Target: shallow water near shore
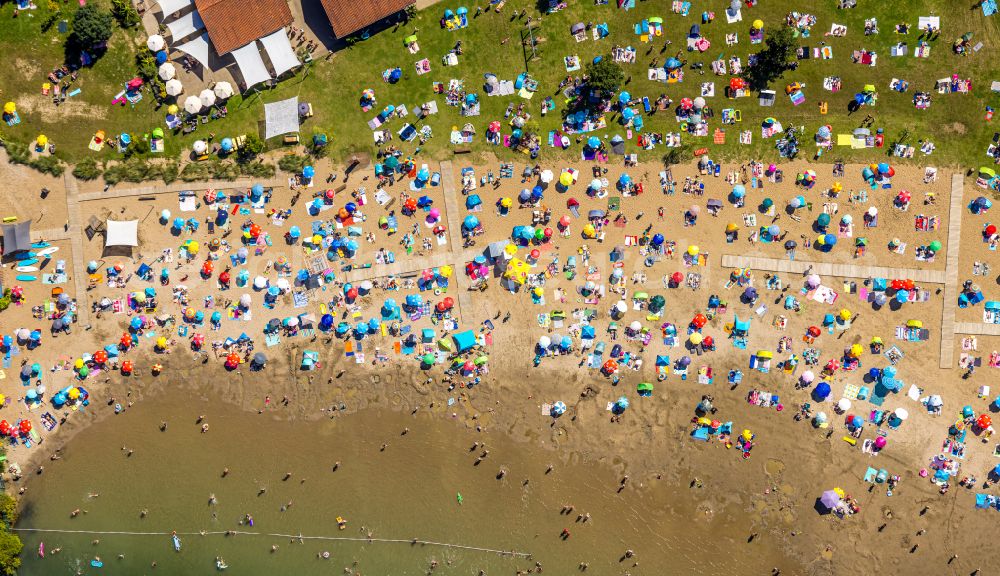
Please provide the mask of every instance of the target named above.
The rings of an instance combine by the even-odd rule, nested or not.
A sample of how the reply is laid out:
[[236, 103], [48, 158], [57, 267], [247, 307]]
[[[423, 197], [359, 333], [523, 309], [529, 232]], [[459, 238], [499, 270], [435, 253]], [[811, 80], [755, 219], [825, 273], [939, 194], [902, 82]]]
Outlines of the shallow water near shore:
[[[222, 556], [235, 574], [343, 572], [346, 566], [361, 574], [424, 574], [436, 559], [438, 574], [512, 574], [541, 561], [547, 573], [575, 573], [587, 561], [590, 573], [722, 573], [773, 566], [775, 551], [760, 547], [736, 561], [725, 549], [744, 528], [731, 510], [694, 521], [694, 504], [685, 504], [684, 493], [664, 485], [616, 492], [619, 477], [603, 466], [563, 463], [559, 454], [496, 436], [481, 435], [439, 417], [369, 410], [320, 421], [284, 421], [217, 402], [192, 406], [189, 395], [175, 391], [149, 398], [124, 413], [95, 423], [70, 440], [61, 460], [46, 463], [45, 473], [29, 478], [19, 528], [79, 530], [77, 534], [24, 532], [23, 574], [103, 573], [108, 574], [191, 574], [215, 572], [215, 557]], [[532, 553], [532, 559], [463, 548], [409, 543], [412, 538], [486, 549]], [[289, 538], [297, 534], [356, 539], [352, 541]], [[482, 449], [469, 450], [476, 440], [484, 442], [490, 454], [477, 466]], [[182, 551], [173, 552], [170, 531], [182, 533]], [[203, 434], [195, 419], [204, 413], [211, 430]], [[88, 531], [155, 533], [146, 535], [92, 534]], [[223, 535], [228, 530], [284, 535]], [[46, 542], [46, 559], [36, 556], [40, 541]], [[89, 566], [96, 556], [104, 562], [102, 570]], [[253, 516], [254, 527], [240, 523], [247, 513]], [[347, 529], [338, 530], [336, 517], [347, 519]], [[563, 505], [574, 505], [574, 513], [559, 514]], [[621, 559], [627, 548], [636, 551], [633, 559]], [[565, 540], [559, 536], [564, 527], [572, 534]], [[577, 521], [577, 515], [588, 513], [590, 521]], [[167, 431], [158, 430], [161, 420], [169, 422]]]

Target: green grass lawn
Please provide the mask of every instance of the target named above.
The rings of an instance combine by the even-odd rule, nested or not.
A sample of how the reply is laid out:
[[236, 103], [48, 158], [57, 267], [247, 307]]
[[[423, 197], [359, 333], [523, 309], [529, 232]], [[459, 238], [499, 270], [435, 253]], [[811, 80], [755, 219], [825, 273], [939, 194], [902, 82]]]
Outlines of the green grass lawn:
[[[719, 157], [775, 157], [774, 140], [761, 140], [759, 126], [763, 117], [775, 116], [785, 127], [803, 125], [810, 138], [820, 124], [831, 124], [835, 133], [850, 132], [868, 112], [876, 117], [875, 128], [885, 128], [887, 143], [908, 129], [911, 144], [924, 137], [937, 143], [937, 151], [927, 160], [918, 152], [913, 162], [973, 166], [985, 161], [983, 152], [996, 128], [984, 120], [986, 105], [999, 106], [1000, 98], [988, 91], [991, 80], [1000, 79], [997, 24], [968, 3], [904, 0], [860, 4], [858, 8], [838, 11], [833, 0], [811, 3], [810, 9], [789, 0], [768, 0], [743, 12], [743, 21], [729, 26], [722, 11], [728, 2], [711, 1], [717, 19], [700, 27], [713, 46], [704, 54], [684, 52], [689, 62], [705, 62], [705, 76], [687, 68], [685, 82], [667, 85], [646, 80], [647, 65], [655, 57], [661, 62], [684, 47], [690, 25], [698, 23], [706, 2], [697, 2], [687, 18], [671, 12], [669, 2], [639, 2], [633, 11], [572, 0], [567, 10], [542, 17], [538, 58], [526, 67], [540, 83], [540, 90], [530, 102], [517, 97], [486, 97], [481, 88], [486, 71], [512, 81], [526, 66], [520, 35], [524, 22], [511, 22], [512, 10], [528, 8], [537, 16], [537, 6], [524, 0], [512, 0], [500, 15], [490, 12], [474, 19], [475, 4], [470, 3], [470, 27], [452, 33], [439, 28], [442, 10], [459, 8], [460, 3], [441, 3], [425, 11], [405, 26], [390, 28], [309, 67], [272, 90], [229, 101], [229, 118], [214, 122], [188, 137], [168, 136], [168, 156], [177, 156], [210, 130], [220, 137], [258, 130], [264, 103], [295, 95], [312, 104], [316, 115], [303, 125], [303, 141], [316, 130], [328, 133], [334, 158], [352, 151], [374, 151], [374, 143], [366, 122], [387, 103], [412, 108], [437, 97], [441, 113], [428, 119], [435, 134], [422, 151], [439, 158], [450, 154], [449, 131], [467, 121], [431, 91], [432, 82], [463, 78], [467, 89], [481, 94], [482, 116], [470, 119], [480, 132], [473, 148], [485, 151], [482, 134], [490, 120], [501, 119], [509, 102], [525, 102], [539, 124], [542, 138], [561, 123], [558, 109], [544, 118], [538, 114], [543, 97], [555, 94], [559, 81], [566, 76], [562, 57], [576, 53], [585, 62], [617, 45], [637, 47], [637, 62], [624, 68], [633, 80], [625, 87], [634, 97], [667, 94], [676, 101], [697, 95], [701, 81], [715, 81], [717, 95], [708, 102], [716, 111], [709, 131], [721, 125], [721, 109], [731, 107], [742, 110], [743, 123], [729, 127], [726, 146], [713, 146], [711, 137], [684, 137], [695, 148], [707, 146]], [[15, 128], [3, 128], [7, 137], [27, 141], [44, 132], [59, 145], [59, 155], [71, 162], [91, 153], [86, 147], [94, 131], [146, 133], [163, 120], [150, 95], [136, 106], [114, 107], [109, 102], [134, 73], [134, 51], [144, 49], [144, 36], [117, 30], [106, 55], [92, 68], [83, 70], [78, 85], [84, 92], [70, 104], [56, 108], [38, 96], [47, 72], [62, 61], [62, 39], [56, 28], [41, 32], [48, 6], [12, 18], [13, 5], [0, 7], [0, 49], [9, 65], [0, 69], [2, 100], [17, 100], [24, 122]], [[785, 15], [795, 8], [819, 17], [810, 37], [799, 42], [816, 48], [825, 40], [834, 50], [833, 60], [809, 59], [772, 86], [778, 93], [775, 107], [760, 108], [755, 97], [727, 101], [722, 92], [730, 77], [712, 75], [709, 63], [719, 55], [746, 57], [760, 47], [749, 45], [749, 23], [760, 17], [768, 29], [784, 25]], [[895, 35], [894, 24], [907, 21], [915, 30], [918, 15], [941, 15], [941, 33], [926, 60], [912, 57], [918, 33]], [[928, 110], [915, 110], [911, 97], [916, 90], [932, 91], [935, 80], [953, 75], [973, 79], [974, 95], [934, 94]], [[572, 23], [581, 22], [608, 23], [612, 35], [599, 41], [575, 42], [568, 32]], [[654, 44], [643, 44], [632, 30], [637, 21], [656, 15], [664, 19], [664, 36]], [[847, 103], [869, 82], [879, 89], [878, 105], [847, 117]], [[870, 161], [885, 154], [885, 150], [853, 150], [839, 146], [823, 158]], [[967, 31], [985, 46], [969, 57], [953, 55], [950, 44]], [[645, 131], [676, 131], [673, 114], [660, 112], [646, 121]], [[796, 108], [783, 93], [786, 82], [805, 83], [806, 102]], [[863, 48], [878, 52], [876, 68], [851, 63], [851, 51]], [[460, 39], [465, 51], [457, 67], [443, 67], [440, 58]], [[357, 102], [364, 88], [376, 89], [378, 108], [363, 114]], [[381, 82], [381, 71], [396, 66], [402, 68], [405, 77], [394, 86]], [[835, 94], [821, 89], [824, 75], [843, 79], [843, 90]], [[421, 51], [411, 56], [401, 40], [416, 29]], [[887, 89], [892, 77], [910, 81], [910, 91], [904, 95]], [[890, 47], [900, 40], [910, 44], [908, 57], [890, 58]], [[864, 36], [864, 19], [877, 16], [881, 34]], [[824, 37], [834, 22], [850, 27], [845, 38]], [[543, 144], [543, 157], [577, 156], [579, 146], [564, 153]], [[433, 71], [418, 77], [413, 62], [429, 57]], [[736, 144], [739, 129], [753, 130], [753, 146]], [[727, 48], [723, 36], [731, 32], [739, 33], [739, 44]], [[597, 135], [624, 134], [624, 128], [612, 126]], [[830, 113], [821, 117], [817, 103], [827, 100]], [[813, 145], [804, 142], [801, 153], [812, 157]], [[106, 149], [98, 157], [111, 160], [117, 155]], [[395, 131], [403, 125], [397, 118], [387, 125]], [[666, 150], [661, 146], [646, 156], [659, 157]], [[660, 53], [666, 37], [674, 43]], [[498, 147], [499, 156], [512, 154]], [[68, 11], [72, 4], [58, 4]]]

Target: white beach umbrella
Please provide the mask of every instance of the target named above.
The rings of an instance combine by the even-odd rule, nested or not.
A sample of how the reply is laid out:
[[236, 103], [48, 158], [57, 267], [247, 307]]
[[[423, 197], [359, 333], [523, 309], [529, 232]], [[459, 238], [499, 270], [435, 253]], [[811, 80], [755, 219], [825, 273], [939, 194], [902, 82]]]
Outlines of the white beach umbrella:
[[172, 79], [176, 76], [176, 68], [171, 62], [165, 62], [159, 66], [158, 71], [159, 78], [165, 81], [168, 81]]
[[183, 106], [186, 112], [193, 114], [197, 114], [202, 108], [202, 103], [199, 97], [191, 95], [187, 97], [184, 102]]
[[895, 415], [900, 421], [905, 421], [908, 417], [908, 413], [906, 409], [902, 408], [898, 408], [893, 411]]
[[221, 81], [216, 84], [214, 88], [214, 92], [216, 96], [220, 99], [226, 99], [231, 97], [234, 93], [233, 87], [230, 83], [225, 81]]
[[208, 145], [204, 140], [196, 140], [193, 144], [193, 149], [196, 154], [203, 154], [207, 151]]
[[204, 89], [199, 95], [199, 99], [204, 107], [209, 107], [216, 103], [216, 96], [213, 91], [208, 89]]
[[542, 182], [547, 184], [552, 182], [554, 178], [554, 173], [550, 170], [543, 170], [540, 175], [540, 178]]
[[152, 51], [156, 52], [162, 50], [165, 46], [165, 41], [163, 37], [159, 35], [151, 35], [147, 40], [147, 48]]
[[276, 284], [279, 290], [286, 293], [290, 289], [290, 285], [289, 281], [285, 278], [279, 278]]
[[252, 297], [248, 294], [244, 293], [240, 298], [240, 305], [244, 308], [250, 308], [252, 301]]
[[842, 398], [837, 402], [838, 409], [845, 412], [850, 409], [852, 405], [851, 401], [847, 398]]
[[174, 79], [168, 80], [165, 84], [165, 88], [167, 95], [175, 97], [179, 95], [183, 92], [183, 85], [179, 79]]
[[268, 281], [266, 277], [262, 276], [258, 276], [254, 278], [253, 285], [255, 289], [262, 290], [268, 286]]
[[549, 347], [551, 345], [551, 341], [549, 337], [545, 335], [544, 335], [539, 338], [539, 339], [538, 343], [539, 347], [544, 349]]

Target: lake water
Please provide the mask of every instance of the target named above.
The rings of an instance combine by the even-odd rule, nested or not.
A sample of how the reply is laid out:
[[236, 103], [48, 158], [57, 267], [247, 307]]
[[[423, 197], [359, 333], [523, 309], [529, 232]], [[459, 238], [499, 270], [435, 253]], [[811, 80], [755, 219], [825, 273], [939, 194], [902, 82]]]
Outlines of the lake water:
[[[685, 502], [690, 490], [663, 485], [617, 492], [618, 476], [603, 466], [565, 463], [577, 459], [501, 437], [479, 434], [436, 416], [367, 411], [320, 421], [288, 421], [239, 409], [221, 402], [195, 401], [187, 392], [175, 391], [144, 400], [125, 413], [94, 424], [70, 440], [62, 460], [46, 463], [45, 473], [29, 478], [19, 528], [78, 530], [76, 534], [24, 532], [23, 575], [84, 574], [204, 574], [215, 572], [215, 557], [224, 557], [231, 573], [244, 575], [338, 573], [349, 567], [357, 574], [425, 574], [433, 561], [438, 561], [437, 574], [511, 574], [541, 561], [547, 573], [578, 573], [579, 562], [588, 562], [590, 574], [715, 574], [768, 572], [778, 552], [759, 547], [737, 559], [729, 550], [746, 528], [739, 520], [741, 510], [716, 510], [711, 519], [698, 518], [694, 504]], [[461, 548], [410, 544], [411, 538], [487, 549], [530, 552], [532, 560]], [[290, 541], [297, 534], [355, 539]], [[469, 450], [477, 439], [491, 451], [478, 466], [475, 462], [483, 449]], [[182, 551], [174, 552], [169, 532], [182, 533]], [[202, 434], [196, 418], [204, 413], [211, 430]], [[266, 535], [198, 534], [246, 530]], [[49, 552], [43, 560], [35, 554], [41, 540]], [[240, 523], [248, 513], [254, 518], [253, 528]], [[150, 533], [93, 535], [91, 531]], [[89, 565], [96, 556], [105, 563], [100, 570]], [[636, 558], [621, 560], [626, 549], [634, 549]], [[560, 514], [563, 505], [574, 505], [574, 513]], [[346, 529], [338, 529], [337, 516], [347, 520]], [[576, 521], [581, 513], [590, 513], [589, 522]], [[161, 420], [169, 423], [167, 431], [158, 430]]]

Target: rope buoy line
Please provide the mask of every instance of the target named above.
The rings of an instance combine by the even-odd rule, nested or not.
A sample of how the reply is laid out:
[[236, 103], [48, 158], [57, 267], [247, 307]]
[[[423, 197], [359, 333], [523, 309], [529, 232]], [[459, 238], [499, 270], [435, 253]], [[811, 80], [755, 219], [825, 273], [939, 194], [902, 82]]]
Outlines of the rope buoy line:
[[435, 542], [416, 539], [399, 539], [323, 536], [317, 536], [239, 531], [183, 532], [141, 532], [119, 531], [98, 531], [36, 528], [13, 528], [14, 531], [27, 532], [71, 534], [104, 535], [157, 536], [170, 536], [174, 534], [181, 536], [236, 535], [279, 537], [293, 539], [335, 541], [392, 543], [417, 544], [435, 546], [527, 558], [532, 554], [511, 550], [501, 550], [448, 543]]

